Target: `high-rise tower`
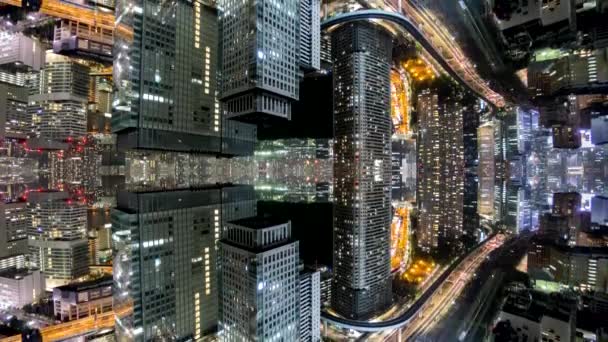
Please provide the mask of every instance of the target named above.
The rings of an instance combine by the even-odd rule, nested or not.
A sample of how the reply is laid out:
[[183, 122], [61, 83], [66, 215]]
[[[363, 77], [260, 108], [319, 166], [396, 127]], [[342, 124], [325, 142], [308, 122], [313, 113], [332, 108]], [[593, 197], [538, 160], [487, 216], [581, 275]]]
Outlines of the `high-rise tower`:
[[335, 129], [334, 156], [334, 273], [332, 300], [332, 307], [343, 316], [356, 319], [367, 319], [388, 305], [391, 299], [389, 240], [391, 217], [391, 139], [392, 131], [390, 113], [390, 69], [392, 42], [388, 33], [370, 23], [350, 23], [336, 29], [332, 34], [332, 45], [334, 80], [334, 115]]
[[266, 0], [258, 1], [248, 0], [242, 1], [224, 0], [220, 2], [223, 11], [220, 17], [222, 37], [222, 75], [221, 98], [224, 103], [224, 110], [228, 118], [243, 119], [260, 113], [270, 117], [291, 118], [291, 102], [298, 99], [299, 84], [298, 75], [298, 1], [279, 2]]
[[417, 108], [419, 120], [419, 133], [417, 157], [418, 170], [417, 179], [417, 201], [419, 205], [420, 215], [418, 227], [418, 243], [422, 250], [428, 253], [437, 252], [440, 246], [446, 247], [453, 246], [463, 232], [464, 164], [463, 122], [464, 108], [461, 103], [463, 99], [460, 92], [450, 87], [439, 90], [423, 89], [417, 97]]
[[222, 226], [225, 221], [238, 219], [255, 215], [255, 200], [252, 186], [214, 186], [189, 190], [130, 192], [119, 193], [117, 197], [117, 208], [112, 211], [112, 223], [114, 258], [114, 308], [117, 313], [116, 328], [118, 341], [149, 341], [155, 338], [185, 340], [199, 340], [207, 333], [214, 331], [217, 325], [218, 300], [216, 243], [220, 238]]
[[320, 31], [319, 0], [286, 1], [282, 2], [267, 0], [246, 1], [220, 0], [222, 12], [220, 16], [222, 56], [221, 65], [221, 99], [224, 104], [223, 110], [227, 118], [242, 121], [254, 121], [271, 118], [291, 119], [292, 102], [299, 99], [299, 84], [302, 70], [318, 69], [320, 65]]
[[299, 242], [293, 240], [291, 234], [291, 223], [263, 217], [253, 217], [231, 222], [226, 225], [220, 245], [220, 341], [298, 341], [299, 314], [298, 295], [300, 286], [298, 270], [299, 250]]
[[168, 2], [139, 0], [129, 2], [121, 1], [117, 4], [116, 13], [114, 76], [115, 93], [113, 105], [112, 129], [117, 135], [118, 148], [164, 150], [234, 156], [252, 154], [257, 129], [251, 125], [224, 120], [220, 112], [220, 104], [217, 99], [218, 28], [217, 19], [217, 10], [201, 0], [190, 1], [182, 0]]

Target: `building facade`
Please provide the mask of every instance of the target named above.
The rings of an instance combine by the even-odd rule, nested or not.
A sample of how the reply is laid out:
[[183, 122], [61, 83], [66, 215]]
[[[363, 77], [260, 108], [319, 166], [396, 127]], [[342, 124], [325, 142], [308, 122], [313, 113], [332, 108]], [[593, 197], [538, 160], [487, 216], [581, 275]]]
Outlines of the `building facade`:
[[0, 139], [9, 138], [26, 138], [32, 136], [33, 130], [31, 115], [28, 115], [27, 109], [28, 97], [28, 91], [25, 87], [13, 84], [0, 82]]
[[44, 278], [40, 271], [36, 269], [29, 270], [24, 268], [10, 268], [0, 271], [0, 308], [7, 309], [19, 309], [28, 304], [30, 304], [37, 300], [44, 294], [45, 288]]
[[86, 205], [70, 198], [68, 192], [50, 191], [31, 192], [28, 198], [28, 206], [31, 216], [31, 225], [28, 230], [30, 261], [33, 266], [38, 268], [43, 272], [46, 279], [46, 285], [48, 289], [65, 284], [88, 273], [88, 243], [86, 237]]
[[390, 112], [390, 67], [392, 48], [392, 40], [388, 33], [368, 23], [349, 23], [332, 32], [332, 54], [334, 69], [334, 209], [334, 265], [332, 297], [332, 308], [345, 317], [359, 319], [369, 318], [391, 304], [391, 294], [389, 240], [391, 217], [391, 138], [392, 132]]
[[111, 311], [113, 302], [112, 289], [113, 283], [112, 276], [103, 276], [101, 278], [89, 281], [60, 286], [53, 289], [54, 314], [56, 319], [64, 322], [83, 318]]
[[[154, 338], [199, 339], [205, 334], [216, 330], [218, 317], [217, 257], [216, 244], [220, 237], [223, 222], [255, 215], [256, 211], [253, 188], [246, 186], [211, 186], [190, 190], [135, 192], [122, 192], [118, 194], [116, 208], [112, 212], [114, 287], [114, 311], [125, 313], [117, 315], [117, 340], [122, 341], [146, 341]], [[132, 305], [132, 313], [127, 309]]]
[[291, 223], [276, 221], [261, 217], [253, 217], [227, 223], [220, 245], [220, 260], [221, 270], [219, 275], [220, 293], [220, 341], [248, 341], [275, 340], [293, 341], [298, 340], [299, 316], [300, 310], [298, 306], [299, 282], [298, 268], [299, 256], [299, 243], [291, 238]]
[[134, 31], [133, 36], [123, 33], [120, 28], [115, 31], [114, 47], [116, 52], [114, 63], [114, 99], [112, 115], [112, 131], [117, 134], [118, 147], [126, 149], [149, 149], [224, 155], [252, 155], [256, 134], [255, 126], [225, 120], [220, 113], [220, 104], [217, 99], [218, 85], [217, 81], [218, 39], [217, 9], [202, 1], [181, 1], [157, 3], [142, 0], [128, 3], [123, 1], [117, 5], [117, 27]]
[[88, 100], [89, 74], [89, 67], [69, 57], [47, 52], [45, 65], [40, 74], [38, 86], [29, 98], [28, 114], [32, 115], [36, 137], [35, 142], [32, 142], [33, 147], [49, 149], [66, 148], [66, 143], [82, 138], [86, 135], [86, 108]]
[[321, 285], [320, 272], [304, 269], [299, 273], [299, 295], [298, 299], [299, 315], [299, 340], [302, 341], [316, 342], [321, 340], [320, 332], [321, 294]]
[[419, 205], [420, 215], [418, 234], [419, 244], [422, 250], [428, 253], [437, 252], [439, 246], [450, 246], [463, 234], [464, 168], [463, 116], [464, 108], [460, 103], [461, 97], [458, 91], [440, 95], [436, 90], [425, 89], [417, 96], [417, 106], [420, 130], [417, 154], [418, 173], [417, 178], [417, 201]]
[[[28, 255], [28, 238], [27, 234], [31, 224], [31, 219], [30, 212], [25, 202], [16, 202], [14, 203], [0, 203], [0, 260], [4, 260], [8, 261], [13, 260], [16, 257]], [[13, 264], [9, 266], [15, 267], [19, 265]]]
[[[291, 103], [299, 98], [298, 58], [299, 42], [299, 19], [300, 3], [310, 4], [309, 0], [301, 1], [291, 1], [280, 4], [270, 0], [256, 1], [249, 0], [245, 1], [224, 0], [219, 2], [223, 10], [220, 16], [222, 56], [221, 64], [222, 72], [221, 98], [226, 117], [241, 120], [253, 119], [260, 114], [267, 117], [291, 119]], [[303, 29], [300, 35], [308, 36]], [[308, 12], [305, 7], [302, 12]]]

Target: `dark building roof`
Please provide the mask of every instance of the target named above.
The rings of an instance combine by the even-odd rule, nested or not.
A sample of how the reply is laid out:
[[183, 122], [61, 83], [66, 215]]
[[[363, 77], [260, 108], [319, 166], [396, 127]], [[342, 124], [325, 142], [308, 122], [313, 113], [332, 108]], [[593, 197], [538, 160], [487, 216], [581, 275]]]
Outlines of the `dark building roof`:
[[107, 286], [111, 286], [113, 283], [113, 275], [105, 275], [100, 278], [93, 280], [77, 283], [73, 283], [61, 286], [54, 288], [61, 291], [72, 292], [78, 292], [101, 287]]

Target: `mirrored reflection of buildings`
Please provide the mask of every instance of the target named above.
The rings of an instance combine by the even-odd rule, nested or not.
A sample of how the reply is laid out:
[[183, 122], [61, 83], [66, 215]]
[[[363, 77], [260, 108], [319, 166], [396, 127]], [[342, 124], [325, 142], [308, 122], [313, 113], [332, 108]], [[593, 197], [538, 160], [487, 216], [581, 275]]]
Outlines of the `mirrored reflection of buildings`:
[[274, 200], [294, 202], [310, 202], [329, 201], [331, 194], [331, 182], [333, 169], [332, 164], [332, 142], [328, 139], [287, 139], [283, 140], [260, 141], [256, 147], [253, 159], [251, 161], [253, 169], [253, 182], [262, 200]]
[[118, 194], [117, 208], [112, 212], [112, 232], [114, 243], [115, 310], [117, 314], [117, 339], [122, 340], [149, 340], [153, 338], [199, 339], [204, 334], [216, 329], [218, 323], [217, 242], [221, 237], [223, 224], [228, 221], [254, 216], [256, 209], [253, 187], [247, 186], [224, 186], [218, 185], [189, 190], [128, 192]]
[[[332, 52], [334, 79], [334, 235], [334, 267], [331, 306], [339, 314], [349, 318], [369, 319], [391, 303], [390, 259], [389, 250], [389, 233], [391, 209], [391, 150], [390, 81], [389, 77], [392, 47], [391, 37], [385, 31], [368, 23], [350, 23], [336, 29], [332, 34]], [[361, 103], [349, 99], [358, 98]]]

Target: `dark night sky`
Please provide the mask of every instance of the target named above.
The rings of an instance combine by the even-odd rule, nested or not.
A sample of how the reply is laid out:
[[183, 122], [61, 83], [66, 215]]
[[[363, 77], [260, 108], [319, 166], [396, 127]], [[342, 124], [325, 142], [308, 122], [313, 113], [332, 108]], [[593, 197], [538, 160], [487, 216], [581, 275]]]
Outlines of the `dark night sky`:
[[306, 265], [315, 265], [316, 263], [331, 266], [332, 260], [332, 203], [290, 203], [282, 202], [260, 201], [258, 204], [258, 214], [262, 216], [267, 215], [279, 218], [285, 220], [291, 220], [293, 237], [300, 242], [300, 256]]
[[332, 91], [332, 78], [330, 74], [328, 75], [317, 75], [310, 77], [306, 77], [300, 85], [300, 100], [293, 104], [292, 109], [292, 117], [291, 121], [274, 122], [268, 125], [258, 126], [258, 139], [262, 140], [266, 140], [288, 138], [333, 138]]

